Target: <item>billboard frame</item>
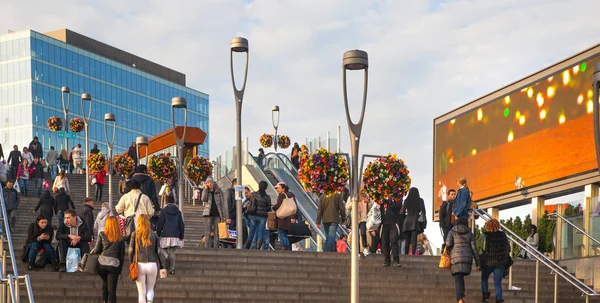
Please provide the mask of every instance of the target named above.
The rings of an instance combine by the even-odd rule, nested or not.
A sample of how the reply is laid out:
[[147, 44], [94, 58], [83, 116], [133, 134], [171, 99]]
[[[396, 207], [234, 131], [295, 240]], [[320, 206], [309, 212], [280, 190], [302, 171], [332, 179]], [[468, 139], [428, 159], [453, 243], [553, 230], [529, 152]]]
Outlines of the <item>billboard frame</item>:
[[[435, 164], [436, 144], [436, 127], [441, 124], [473, 111], [478, 108], [493, 102], [508, 95], [556, 74], [581, 62], [596, 57], [600, 56], [600, 43], [573, 56], [552, 65], [481, 97], [455, 109], [433, 119], [433, 121], [432, 190], [432, 216], [434, 221], [438, 221], [438, 211], [435, 207], [435, 200], [437, 196], [435, 173], [436, 168]], [[527, 204], [531, 198], [547, 195], [555, 195], [559, 193], [577, 191], [582, 191], [585, 185], [600, 182], [600, 175], [598, 169], [580, 173], [538, 184], [475, 201], [480, 208], [488, 208], [492, 207], [507, 208], [507, 205], [516, 204]], [[596, 141], [600, 136], [599, 131], [595, 129], [594, 134]]]

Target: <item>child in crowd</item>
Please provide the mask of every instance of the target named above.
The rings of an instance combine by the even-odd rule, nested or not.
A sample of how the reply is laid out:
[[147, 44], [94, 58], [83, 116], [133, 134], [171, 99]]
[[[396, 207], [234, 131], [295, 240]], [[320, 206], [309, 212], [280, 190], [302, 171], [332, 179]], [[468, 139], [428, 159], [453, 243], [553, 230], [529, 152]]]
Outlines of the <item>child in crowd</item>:
[[336, 243], [336, 248], [337, 252], [344, 253], [348, 252], [347, 251], [346, 239], [346, 235], [341, 235], [339, 240]]

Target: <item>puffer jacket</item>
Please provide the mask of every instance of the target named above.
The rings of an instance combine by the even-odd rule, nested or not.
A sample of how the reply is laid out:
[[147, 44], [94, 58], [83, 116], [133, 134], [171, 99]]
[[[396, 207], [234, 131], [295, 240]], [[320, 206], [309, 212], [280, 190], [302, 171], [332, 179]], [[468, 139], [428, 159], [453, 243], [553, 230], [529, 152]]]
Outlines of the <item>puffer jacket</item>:
[[18, 192], [13, 188], [9, 189], [5, 188], [3, 192], [5, 202], [6, 210], [9, 211], [17, 209], [20, 203], [20, 197]]
[[[158, 237], [155, 233], [151, 232], [150, 235], [151, 245], [147, 247], [143, 247], [142, 242], [137, 240], [136, 233], [133, 233], [130, 240], [128, 253], [130, 262], [133, 262], [135, 254], [137, 253], [137, 261], [141, 263], [148, 263], [155, 262], [159, 263], [160, 269], [164, 269], [163, 268], [159, 255], [159, 244]], [[135, 243], [138, 242], [137, 249]]]
[[476, 266], [479, 266], [479, 259], [477, 255], [477, 251], [475, 241], [475, 237], [467, 225], [456, 225], [450, 232], [446, 240], [446, 247], [451, 250], [451, 268], [452, 276], [459, 273], [467, 275], [470, 275], [472, 268], [473, 259], [475, 260]]
[[115, 268], [117, 268], [117, 274], [121, 273], [124, 261], [125, 245], [125, 241], [122, 239], [115, 242], [110, 242], [107, 236], [104, 232], [100, 232], [96, 242], [95, 247], [93, 251], [94, 254], [102, 256], [115, 258], [119, 260], [119, 266]]
[[50, 192], [46, 190], [47, 191], [43, 191], [42, 195], [39, 201], [34, 210], [36, 212], [40, 209], [40, 213], [44, 215], [49, 221], [52, 219], [53, 215], [57, 213], [57, 208], [55, 200], [50, 194]]
[[248, 212], [248, 215], [266, 218], [268, 216], [268, 212], [271, 210], [272, 206], [271, 202], [271, 198], [268, 194], [264, 196], [261, 196], [259, 192], [256, 192], [252, 194], [253, 203], [255, 204], [256, 209], [254, 213], [252, 213]]
[[501, 231], [496, 232], [485, 232], [483, 235], [483, 263], [485, 263], [480, 265], [490, 268], [494, 268], [498, 267], [505, 268], [509, 261], [510, 246], [507, 237], [505, 233]]
[[228, 219], [228, 213], [227, 204], [224, 197], [223, 193], [218, 185], [214, 184], [214, 192], [211, 192], [205, 188], [202, 192], [201, 200], [205, 205], [203, 212], [204, 217], [210, 216], [211, 209], [212, 205], [212, 199], [211, 195], [215, 194], [214, 195], [215, 199], [215, 203], [218, 209], [219, 214], [221, 219], [224, 220]]
[[158, 236], [163, 237], [167, 237], [178, 238], [182, 240], [184, 239], [184, 232], [185, 228], [183, 219], [180, 211], [176, 205], [172, 203], [168, 203], [161, 211], [159, 219], [156, 230]]

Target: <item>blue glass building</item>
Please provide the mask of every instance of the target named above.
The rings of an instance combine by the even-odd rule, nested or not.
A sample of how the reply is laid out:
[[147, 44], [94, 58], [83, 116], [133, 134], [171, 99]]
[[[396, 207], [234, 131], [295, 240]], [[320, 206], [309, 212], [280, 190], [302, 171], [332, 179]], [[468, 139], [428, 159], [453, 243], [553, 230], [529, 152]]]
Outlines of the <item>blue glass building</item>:
[[[61, 86], [68, 86], [71, 91], [71, 103], [69, 109], [69, 119], [82, 116], [81, 93], [90, 93], [93, 100], [92, 115], [89, 130], [89, 145], [97, 144], [102, 152], [107, 153], [103, 119], [105, 113], [114, 113], [118, 122], [114, 150], [115, 154], [126, 151], [139, 135], [150, 137], [172, 128], [170, 103], [172, 96], [186, 97], [188, 105], [188, 126], [197, 127], [209, 134], [209, 99], [208, 95], [185, 86], [185, 75], [69, 30], [64, 29], [44, 34], [29, 30], [0, 35], [0, 140], [6, 157], [14, 144], [22, 150], [36, 135], [43, 144], [44, 156], [52, 145], [59, 151], [64, 148], [64, 139], [60, 139], [57, 133], [49, 130], [45, 121], [52, 116], [63, 117]], [[85, 147], [85, 135], [82, 131], [69, 141], [69, 149], [78, 143]], [[198, 146], [198, 155], [209, 157], [208, 135], [205, 144]], [[182, 115], [180, 111], [176, 116], [176, 125], [182, 125]]]

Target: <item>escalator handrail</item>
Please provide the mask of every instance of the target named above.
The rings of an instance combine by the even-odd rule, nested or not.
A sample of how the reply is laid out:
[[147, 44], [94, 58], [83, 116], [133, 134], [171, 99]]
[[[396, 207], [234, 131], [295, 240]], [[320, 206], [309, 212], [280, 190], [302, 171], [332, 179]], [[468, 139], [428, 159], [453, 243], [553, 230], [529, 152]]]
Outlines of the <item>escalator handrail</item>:
[[[585, 294], [587, 296], [598, 296], [600, 293], [597, 292], [592, 288], [577, 278], [543, 254], [501, 223], [500, 224], [502, 230], [507, 234], [507, 238], [524, 250], [530, 255], [540, 262], [544, 264], [554, 272], [562, 277]], [[485, 220], [486, 222], [493, 218], [492, 216], [482, 209], [473, 209], [471, 210]]]

